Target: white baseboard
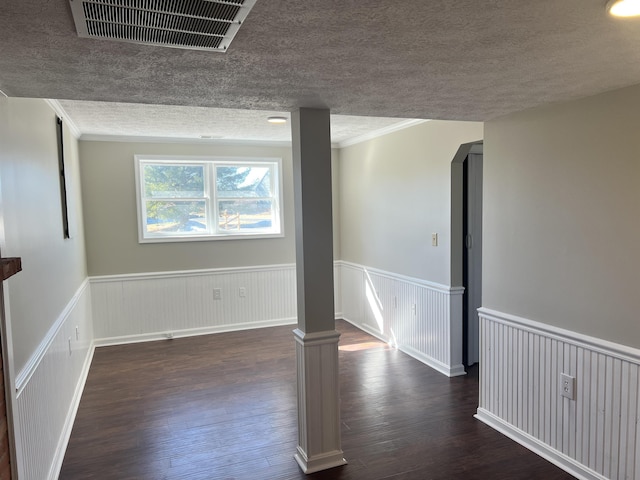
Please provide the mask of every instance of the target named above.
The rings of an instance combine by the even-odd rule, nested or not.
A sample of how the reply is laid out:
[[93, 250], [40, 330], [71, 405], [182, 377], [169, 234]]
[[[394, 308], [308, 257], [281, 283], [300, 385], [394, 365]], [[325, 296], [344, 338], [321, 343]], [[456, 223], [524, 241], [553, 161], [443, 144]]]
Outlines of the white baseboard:
[[294, 325], [298, 322], [296, 318], [287, 318], [283, 319], [253, 322], [249, 322], [241, 324], [232, 324], [190, 329], [185, 329], [168, 332], [155, 332], [146, 334], [132, 335], [98, 339], [94, 341], [96, 347], [115, 345], [129, 344], [172, 339], [186, 337], [236, 331], [263, 328], [290, 325]]
[[466, 375], [465, 366], [461, 364], [450, 366], [443, 363], [426, 355], [421, 352], [410, 347], [399, 347], [399, 350], [449, 377], [453, 377]]
[[475, 418], [479, 420], [508, 437], [579, 479], [582, 480], [607, 480], [607, 478], [577, 462], [569, 457], [541, 442], [535, 438], [518, 429], [482, 408], [478, 408]]
[[452, 368], [424, 354], [409, 347], [401, 347], [394, 344], [389, 338], [382, 334], [374, 328], [366, 324], [358, 324], [345, 317], [341, 318], [347, 322], [386, 343], [417, 360], [447, 376], [452, 377], [466, 375], [463, 364]]
[[303, 473], [307, 474], [311, 474], [322, 471], [346, 465], [348, 463], [344, 457], [342, 451], [340, 450], [333, 452], [325, 453], [321, 455], [314, 456], [314, 459], [309, 459], [301, 448], [298, 445], [296, 454], [294, 455], [294, 459], [298, 464]]

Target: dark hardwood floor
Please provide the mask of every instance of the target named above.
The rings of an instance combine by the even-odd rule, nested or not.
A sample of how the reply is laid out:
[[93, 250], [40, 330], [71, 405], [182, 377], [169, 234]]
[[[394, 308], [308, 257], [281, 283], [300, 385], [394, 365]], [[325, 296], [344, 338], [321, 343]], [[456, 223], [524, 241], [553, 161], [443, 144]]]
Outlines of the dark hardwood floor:
[[60, 474], [62, 480], [96, 479], [105, 480], [147, 479], [154, 480], [238, 479], [281, 480], [287, 479], [396, 480], [455, 479], [572, 479], [569, 475], [473, 418], [478, 398], [477, 369], [472, 369], [469, 375], [450, 379], [340, 320], [336, 326], [342, 334], [340, 346], [342, 444], [348, 465], [307, 476], [302, 473], [293, 459], [297, 443], [295, 353], [292, 326], [253, 330], [129, 345], [97, 348]]

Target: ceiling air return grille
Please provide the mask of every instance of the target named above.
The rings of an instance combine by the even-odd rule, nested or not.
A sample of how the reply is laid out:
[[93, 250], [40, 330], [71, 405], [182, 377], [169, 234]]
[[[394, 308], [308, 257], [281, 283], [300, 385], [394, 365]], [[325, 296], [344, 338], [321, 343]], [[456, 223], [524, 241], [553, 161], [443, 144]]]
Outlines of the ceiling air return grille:
[[239, 28], [257, 0], [70, 0], [73, 15], [79, 37], [83, 37], [139, 43], [151, 45], [200, 50], [226, 51]]

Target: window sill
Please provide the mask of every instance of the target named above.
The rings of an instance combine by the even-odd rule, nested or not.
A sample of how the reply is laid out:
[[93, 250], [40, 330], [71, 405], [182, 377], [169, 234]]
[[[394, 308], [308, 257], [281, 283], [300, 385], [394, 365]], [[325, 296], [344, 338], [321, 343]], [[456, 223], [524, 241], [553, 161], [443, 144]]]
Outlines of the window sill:
[[278, 238], [284, 238], [284, 233], [266, 233], [262, 234], [239, 234], [217, 235], [189, 236], [176, 236], [141, 238], [139, 238], [139, 244], [152, 243], [168, 243], [208, 241], [242, 240], [252, 240]]

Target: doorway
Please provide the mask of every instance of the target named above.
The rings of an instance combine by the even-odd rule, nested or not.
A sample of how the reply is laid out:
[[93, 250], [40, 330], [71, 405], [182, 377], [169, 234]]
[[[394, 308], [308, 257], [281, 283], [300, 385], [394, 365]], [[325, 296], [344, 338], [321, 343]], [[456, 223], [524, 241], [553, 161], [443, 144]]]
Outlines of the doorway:
[[462, 204], [463, 210], [462, 220], [463, 224], [463, 233], [462, 258], [464, 295], [463, 296], [463, 365], [470, 366], [479, 362], [479, 324], [478, 309], [481, 305], [482, 297], [482, 207], [483, 163], [483, 144], [473, 144], [463, 164], [463, 200]]

